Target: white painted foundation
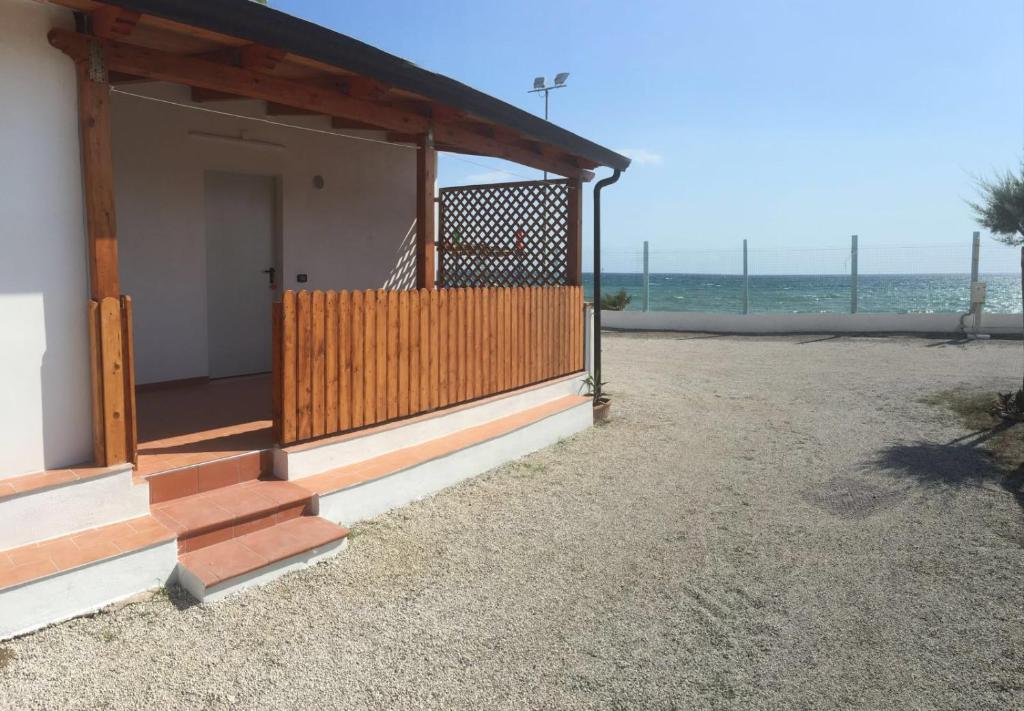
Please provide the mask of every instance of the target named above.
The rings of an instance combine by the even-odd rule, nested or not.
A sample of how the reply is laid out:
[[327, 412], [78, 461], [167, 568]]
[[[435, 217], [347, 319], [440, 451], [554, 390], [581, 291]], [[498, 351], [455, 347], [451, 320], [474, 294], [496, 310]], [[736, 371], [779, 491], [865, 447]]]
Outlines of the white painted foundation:
[[0, 591], [0, 639], [5, 639], [32, 631], [51, 624], [92, 612], [141, 592], [166, 585], [170, 580], [177, 562], [177, 549], [175, 541], [171, 540], [146, 548]]
[[[958, 335], [960, 314], [883, 314], [867, 313], [849, 314], [833, 313], [811, 314], [746, 314], [677, 312], [602, 311], [602, 326], [610, 329], [745, 334], [822, 333], [912, 333]], [[983, 315], [981, 333], [996, 335], [1015, 335], [1022, 333], [1022, 316], [1018, 314], [987, 314]]]
[[5, 499], [0, 504], [0, 551], [149, 514], [148, 484], [133, 484], [131, 465], [125, 467], [103, 475], [35, 491]]
[[448, 487], [510, 461], [544, 448], [593, 425], [593, 404], [588, 400], [576, 406], [545, 418], [503, 435], [374, 480], [319, 497], [317, 501], [319, 515], [328, 520], [345, 526], [372, 518], [387, 511], [426, 497]]
[[264, 584], [285, 574], [308, 567], [337, 554], [348, 547], [347, 537], [288, 558], [245, 575], [234, 578], [208, 588], [184, 566], [179, 564], [176, 573], [179, 584], [195, 598], [201, 602], [213, 602], [246, 589]]
[[436, 413], [382, 427], [378, 430], [344, 435], [308, 445], [274, 450], [274, 471], [277, 477], [292, 480], [299, 479], [436, 439], [570, 395], [579, 395], [584, 392], [583, 375], [575, 375], [531, 388], [484, 400], [479, 403], [454, 407], [449, 411]]

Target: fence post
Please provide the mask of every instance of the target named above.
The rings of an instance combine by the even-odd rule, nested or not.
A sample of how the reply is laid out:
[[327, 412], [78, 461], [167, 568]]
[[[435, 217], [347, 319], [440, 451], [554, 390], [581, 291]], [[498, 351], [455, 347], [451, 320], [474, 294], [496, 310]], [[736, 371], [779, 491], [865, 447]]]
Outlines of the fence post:
[[748, 260], [748, 243], [747, 239], [743, 239], [743, 275], [744, 279], [743, 294], [743, 314], [749, 314], [749, 283]]
[[649, 312], [649, 292], [650, 288], [649, 269], [649, 242], [645, 240], [643, 243], [643, 269], [642, 292], [642, 312]]
[[851, 313], [856, 314], [858, 310], [858, 235], [852, 235], [851, 240]]
[[973, 313], [973, 329], [975, 333], [980, 332], [983, 304], [979, 303], [974, 303], [973, 292], [974, 286], [979, 280], [980, 246], [980, 232], [974, 231], [972, 237], [971, 285], [969, 295], [970, 309]]

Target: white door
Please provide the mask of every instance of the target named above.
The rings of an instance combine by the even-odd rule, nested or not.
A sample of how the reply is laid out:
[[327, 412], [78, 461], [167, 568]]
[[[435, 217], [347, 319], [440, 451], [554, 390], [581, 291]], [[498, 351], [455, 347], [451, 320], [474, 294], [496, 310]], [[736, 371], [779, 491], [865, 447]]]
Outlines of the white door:
[[205, 177], [205, 209], [207, 256], [207, 288], [209, 376], [213, 378], [268, 372], [271, 368], [271, 311], [274, 292], [270, 287], [270, 275], [266, 271], [274, 266], [273, 251], [274, 216], [276, 197], [275, 180], [271, 177], [209, 171]]

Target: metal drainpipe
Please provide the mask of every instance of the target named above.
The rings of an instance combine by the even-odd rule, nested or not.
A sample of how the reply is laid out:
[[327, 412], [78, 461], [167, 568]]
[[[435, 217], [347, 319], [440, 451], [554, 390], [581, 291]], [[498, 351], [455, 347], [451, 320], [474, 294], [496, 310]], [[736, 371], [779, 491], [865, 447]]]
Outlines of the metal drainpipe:
[[601, 395], [601, 291], [601, 265], [600, 261], [601, 249], [601, 208], [600, 204], [601, 192], [603, 188], [618, 181], [621, 174], [621, 170], [615, 169], [612, 175], [597, 182], [594, 189], [594, 208], [593, 247], [594, 276], [593, 283], [594, 313], [594, 398], [596, 402]]

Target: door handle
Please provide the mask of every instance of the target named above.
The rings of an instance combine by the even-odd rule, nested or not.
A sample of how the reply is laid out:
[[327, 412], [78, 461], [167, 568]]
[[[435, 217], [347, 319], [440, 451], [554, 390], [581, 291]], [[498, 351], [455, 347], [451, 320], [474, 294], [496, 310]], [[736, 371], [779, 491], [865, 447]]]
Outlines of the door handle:
[[276, 280], [275, 278], [276, 274], [276, 270], [274, 267], [270, 267], [270, 268], [262, 270], [262, 273], [268, 274], [269, 278], [269, 284], [271, 288], [274, 288], [276, 284]]

